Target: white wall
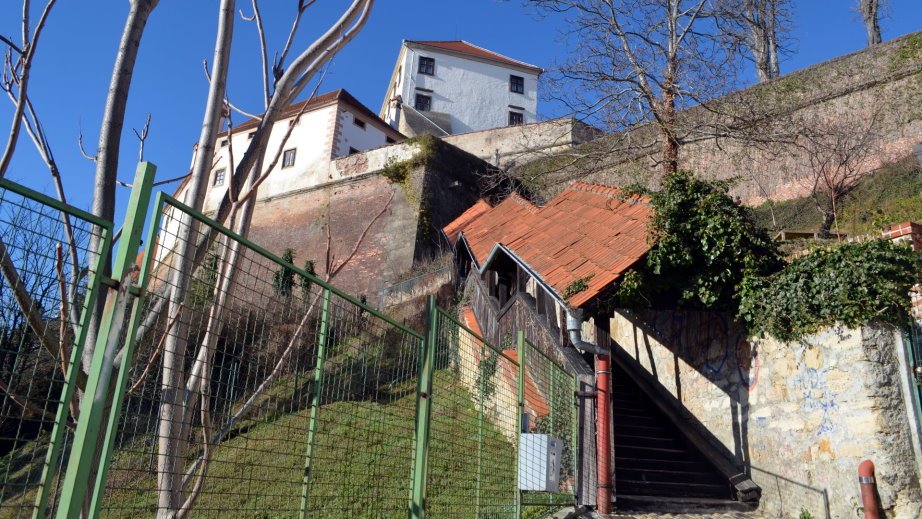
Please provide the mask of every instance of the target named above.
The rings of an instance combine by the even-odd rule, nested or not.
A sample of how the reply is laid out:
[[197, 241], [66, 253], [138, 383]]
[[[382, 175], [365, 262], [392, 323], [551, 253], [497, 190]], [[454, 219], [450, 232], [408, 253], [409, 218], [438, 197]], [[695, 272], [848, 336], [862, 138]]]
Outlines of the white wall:
[[[338, 113], [340, 133], [333, 151], [333, 158], [348, 156], [350, 147], [363, 151], [387, 145], [387, 136], [382, 129], [374, 125], [369, 117], [347, 109], [341, 109]], [[361, 121], [365, 122], [365, 129], [358, 126], [353, 122], [356, 118]]]
[[[258, 198], [262, 199], [274, 196], [296, 189], [304, 188], [324, 182], [331, 156], [330, 148], [337, 110], [336, 104], [302, 114], [300, 121], [285, 144], [284, 149], [296, 148], [295, 165], [284, 169], [282, 156], [267, 179], [260, 187]], [[233, 169], [229, 164], [230, 146], [221, 146], [221, 142], [228, 138], [219, 137], [216, 147], [216, 160], [209, 179], [210, 188], [204, 206], [204, 213], [215, 210], [227, 189]], [[264, 167], [268, 167], [281, 146], [282, 140], [288, 128], [288, 120], [277, 122], [270, 133]], [[235, 165], [240, 161], [249, 143], [250, 129], [232, 135], [233, 153]], [[225, 169], [225, 180], [223, 186], [214, 186], [215, 173], [221, 169]]]
[[[433, 92], [418, 92], [432, 97], [432, 111], [451, 114], [452, 133], [461, 133], [507, 126], [510, 110], [523, 113], [524, 123], [537, 122], [537, 74], [522, 69], [436, 51], [403, 47], [396, 67], [401, 67], [401, 73], [389, 86], [387, 99], [391, 98], [396, 87], [405, 104], [413, 108], [418, 87], [428, 89]], [[418, 73], [418, 65], [420, 56], [435, 59], [434, 76]], [[510, 75], [522, 76], [525, 81], [525, 93], [521, 94], [510, 92]], [[394, 121], [394, 107], [385, 108], [384, 119], [390, 123]], [[509, 105], [519, 106], [525, 110], [510, 109]]]

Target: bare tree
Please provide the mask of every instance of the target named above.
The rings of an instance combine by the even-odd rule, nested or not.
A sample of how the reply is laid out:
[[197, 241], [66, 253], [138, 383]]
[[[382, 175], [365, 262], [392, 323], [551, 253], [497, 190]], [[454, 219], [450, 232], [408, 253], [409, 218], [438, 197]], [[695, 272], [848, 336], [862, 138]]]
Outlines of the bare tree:
[[[224, 262], [216, 287], [206, 337], [194, 356], [194, 363], [187, 372], [184, 362], [187, 346], [181, 316], [190, 276], [215, 241], [215, 235], [198, 236], [194, 222], [188, 222], [185, 234], [176, 238], [186, 254], [174, 254], [176, 278], [145, 321], [138, 334], [149, 331], [161, 311], [169, 306], [172, 319], [158, 348], [163, 354], [162, 384], [164, 399], [158, 429], [161, 441], [158, 462], [159, 516], [181, 518], [191, 511], [207, 470], [210, 432], [203, 434], [203, 456], [199, 474], [191, 488], [186, 488], [187, 478], [181, 477], [188, 447], [190, 416], [200, 409], [202, 425], [209, 431], [208, 400], [210, 364], [224, 300], [233, 282], [240, 245], [226, 243], [221, 252]], [[373, 7], [373, 0], [354, 0], [339, 20], [287, 65], [288, 54], [295, 49], [295, 38], [303, 14], [315, 1], [299, 0], [288, 39], [270, 67], [266, 58], [266, 38], [257, 0], [251, 1], [263, 54], [265, 106], [259, 124], [232, 177], [231, 187], [220, 205], [218, 220], [232, 222], [235, 230], [246, 236], [251, 219], [257, 190], [278, 161], [285, 141], [290, 135], [292, 126], [265, 168], [269, 136], [274, 124], [329, 60], [361, 31]], [[96, 154], [96, 179], [92, 212], [106, 220], [113, 220], [119, 146], [133, 69], [146, 23], [159, 0], [131, 0], [130, 6], [112, 76]], [[54, 1], [49, 0], [34, 31], [30, 31], [30, 1], [23, 0], [23, 36], [20, 45], [5, 37], [0, 40], [7, 48], [3, 80], [4, 90], [16, 106], [9, 139], [0, 161], [0, 177], [6, 172], [22, 127], [26, 128], [60, 188], [57, 168], [40, 122], [27, 95], [29, 73], [38, 40]], [[222, 0], [219, 12], [218, 34], [203, 124], [185, 201], [195, 209], [201, 209], [214, 156], [214, 142], [226, 106], [232, 106], [225, 91], [232, 37], [235, 0]], [[34, 314], [35, 304], [26, 290], [14, 290], [10, 296], [22, 311], [25, 322], [36, 331], [41, 327], [42, 317]], [[89, 364], [105, 298], [100, 298], [99, 305], [92, 314], [83, 362]], [[19, 275], [8, 255], [0, 253], [3, 275], [10, 286], [21, 287]], [[354, 249], [346, 259], [329, 268], [332, 277], [355, 253]], [[74, 298], [61, 306], [62, 314], [76, 307]], [[95, 240], [90, 250], [106, 254]], [[146, 137], [146, 127], [138, 135], [142, 145]]]
[[811, 196], [823, 219], [818, 233], [821, 238], [829, 238], [832, 226], [836, 227], [836, 235], [840, 236], [838, 224], [838, 207], [842, 200], [854, 191], [864, 176], [880, 164], [881, 140], [879, 134], [880, 116], [878, 112], [864, 117], [850, 116], [833, 119], [818, 119], [797, 121], [802, 133], [794, 144], [805, 154], [811, 169], [810, 182]]
[[881, 43], [882, 39], [880, 26], [879, 24], [880, 10], [884, 2], [883, 0], [857, 0], [856, 8], [859, 12], [865, 25], [867, 36], [867, 43], [869, 47]]
[[724, 45], [718, 25], [710, 14], [717, 11], [713, 0], [668, 0], [661, 2], [638, 0], [527, 0], [545, 13], [561, 13], [568, 17], [569, 35], [577, 46], [575, 52], [558, 70], [557, 79], [570, 86], [570, 94], [562, 98], [574, 112], [600, 121], [612, 130], [623, 130], [649, 121], [655, 125], [660, 164], [665, 175], [677, 171], [679, 150], [689, 131], [677, 125], [677, 111], [719, 96], [732, 86], [737, 63], [733, 50]]
[[759, 81], [763, 82], [780, 76], [779, 49], [783, 46], [791, 27], [791, 19], [790, 0], [720, 0], [715, 18], [728, 39], [727, 43], [740, 49], [743, 56], [754, 63]]
[[[185, 518], [200, 493], [209, 462], [212, 440], [209, 410], [210, 368], [215, 351], [228, 295], [234, 283], [238, 259], [242, 253], [240, 243], [224, 239], [220, 245], [221, 264], [203, 338], [190, 368], [183, 366], [187, 350], [187, 320], [180, 320], [166, 340], [163, 348], [162, 387], [163, 401], [160, 408], [158, 462], [158, 517]], [[230, 180], [229, 188], [218, 209], [217, 220], [233, 222], [235, 231], [244, 236], [248, 233], [259, 186], [273, 169], [300, 114], [289, 120], [289, 127], [268, 167], [264, 168], [270, 131], [285, 110], [329, 60], [354, 37], [365, 24], [373, 6], [373, 0], [354, 0], [335, 25], [296, 57], [286, 70], [283, 61], [291, 49], [301, 16], [313, 2], [299, 2], [294, 22], [284, 48], [272, 68], [273, 79], [264, 78], [265, 110], [255, 131]], [[207, 109], [187, 197], [193, 207], [201, 207], [207, 186], [222, 103], [225, 99], [226, 61], [230, 51], [234, 0], [222, 0], [220, 22]], [[195, 225], [187, 222], [177, 239], [178, 247], [169, 300], [170, 316], [180, 311], [188, 290], [195, 264], [196, 249], [200, 252], [208, 248], [196, 242]], [[190, 489], [185, 488], [192, 478], [182, 470], [189, 448], [191, 425], [196, 411], [200, 411], [202, 423], [207, 424], [202, 436], [202, 453], [196, 465], [199, 472]], [[267, 55], [265, 35], [257, 0], [252, 0], [254, 14], [250, 19], [257, 23], [263, 57]], [[263, 60], [263, 73], [268, 74], [270, 69]]]

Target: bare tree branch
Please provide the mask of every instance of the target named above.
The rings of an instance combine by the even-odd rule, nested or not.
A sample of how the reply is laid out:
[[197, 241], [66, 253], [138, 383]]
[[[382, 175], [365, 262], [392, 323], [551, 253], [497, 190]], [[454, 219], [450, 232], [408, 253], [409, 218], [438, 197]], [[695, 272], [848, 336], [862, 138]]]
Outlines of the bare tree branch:
[[139, 141], [139, 162], [143, 162], [144, 158], [144, 150], [145, 142], [148, 136], [151, 120], [151, 114], [148, 112], [145, 123], [141, 130], [133, 129], [133, 131]]

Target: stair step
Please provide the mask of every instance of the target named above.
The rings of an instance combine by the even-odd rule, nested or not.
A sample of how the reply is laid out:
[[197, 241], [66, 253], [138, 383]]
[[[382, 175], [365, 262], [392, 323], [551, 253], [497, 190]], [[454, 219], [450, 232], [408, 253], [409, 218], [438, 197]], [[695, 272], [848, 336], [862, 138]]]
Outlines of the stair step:
[[637, 436], [633, 435], [620, 434], [616, 431], [615, 436], [616, 446], [620, 448], [641, 447], [672, 449], [683, 450], [681, 446], [674, 437]]
[[[687, 460], [679, 459], [674, 457], [662, 459], [653, 459], [649, 457], [638, 457], [622, 455], [616, 455], [615, 460], [616, 474], [623, 469], [627, 470], [638, 469], [658, 470], [682, 472], [692, 472], [699, 471], [701, 466], [701, 462], [697, 460]], [[622, 454], [617, 452], [615, 454]]]
[[720, 485], [725, 485], [728, 483], [718, 475], [711, 472], [702, 471], [680, 470], [653, 470], [645, 468], [641, 469], [628, 469], [622, 468], [618, 473], [616, 480], [621, 480], [655, 482], [678, 483], [690, 481]]
[[675, 431], [663, 425], [647, 425], [636, 423], [623, 423], [615, 422], [613, 426], [613, 431], [616, 436], [622, 434], [636, 436], [642, 436], [661, 437], [670, 436], [674, 437]]
[[698, 483], [689, 481], [673, 483], [659, 482], [651, 482], [617, 479], [616, 484], [617, 491], [633, 495], [665, 495], [675, 497], [692, 497], [723, 498], [728, 499], [732, 497], [729, 484], [714, 484]]
[[735, 511], [744, 512], [753, 510], [755, 507], [751, 504], [728, 499], [698, 498], [687, 497], [683, 498], [632, 495], [619, 492], [615, 500], [615, 508], [620, 511], [640, 512], [653, 511], [665, 513], [679, 513], [710, 512], [714, 513]]

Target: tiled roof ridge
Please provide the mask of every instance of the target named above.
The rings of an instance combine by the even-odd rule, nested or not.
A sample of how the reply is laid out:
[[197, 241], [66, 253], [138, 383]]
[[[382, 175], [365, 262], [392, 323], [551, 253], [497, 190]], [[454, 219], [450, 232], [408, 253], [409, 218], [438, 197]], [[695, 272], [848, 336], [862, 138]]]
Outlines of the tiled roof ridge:
[[519, 205], [524, 206], [534, 214], [541, 208], [536, 205], [516, 192], [512, 192], [508, 198]]
[[[541, 67], [519, 60], [512, 58], [500, 53], [496, 52], [462, 39], [454, 40], [406, 40], [407, 43], [412, 43], [437, 47], [441, 44], [463, 44], [478, 50], [483, 53], [490, 55], [490, 59], [503, 61], [523, 67], [540, 71], [544, 71]], [[455, 49], [447, 49], [463, 53], [463, 50]]]
[[568, 188], [578, 191], [588, 192], [596, 194], [605, 195], [611, 198], [618, 198], [628, 203], [644, 205], [649, 205], [649, 198], [641, 195], [634, 195], [626, 196], [624, 191], [619, 187], [607, 185], [586, 182], [575, 180], [570, 183]]

